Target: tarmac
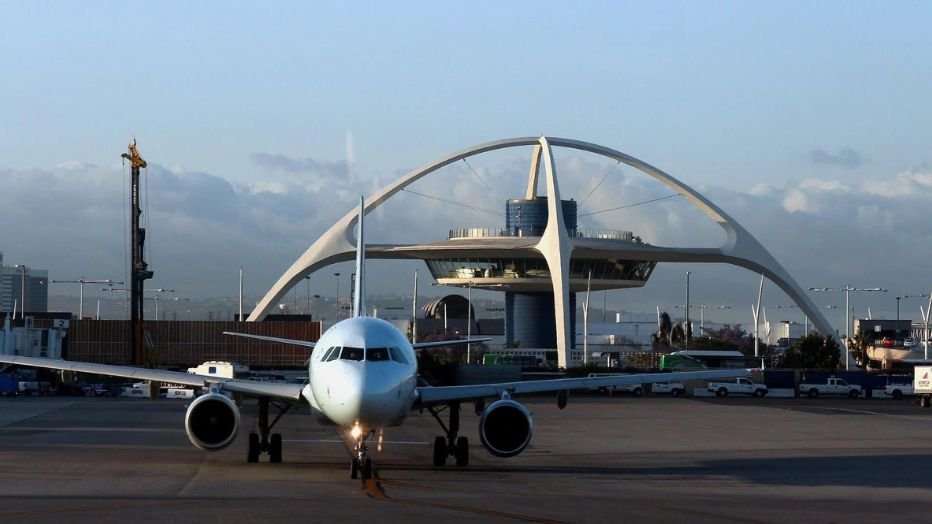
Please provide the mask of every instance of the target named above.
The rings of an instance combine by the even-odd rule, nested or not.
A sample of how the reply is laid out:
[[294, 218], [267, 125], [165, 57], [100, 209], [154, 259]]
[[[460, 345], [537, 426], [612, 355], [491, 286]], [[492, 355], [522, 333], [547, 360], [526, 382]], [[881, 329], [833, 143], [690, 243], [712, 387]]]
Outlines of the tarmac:
[[922, 409], [910, 401], [823, 399], [688, 398], [576, 395], [562, 412], [550, 397], [526, 400], [534, 415], [534, 437], [528, 449], [517, 457], [499, 460], [479, 445], [476, 414], [464, 407], [462, 429], [471, 442], [471, 464], [466, 468], [430, 466], [432, 437], [440, 434], [438, 423], [427, 413], [414, 413], [403, 426], [386, 430], [382, 452], [373, 451], [377, 478], [366, 483], [349, 479], [349, 456], [333, 427], [319, 426], [307, 412], [289, 412], [275, 429], [284, 437], [284, 464], [246, 464], [246, 434], [255, 420], [255, 406], [244, 405], [240, 437], [229, 449], [209, 454], [191, 446], [182, 427], [186, 401], [85, 398], [0, 398], [0, 522], [221, 522], [329, 522], [365, 519], [376, 522], [846, 522], [927, 521], [932, 505], [932, 409]]

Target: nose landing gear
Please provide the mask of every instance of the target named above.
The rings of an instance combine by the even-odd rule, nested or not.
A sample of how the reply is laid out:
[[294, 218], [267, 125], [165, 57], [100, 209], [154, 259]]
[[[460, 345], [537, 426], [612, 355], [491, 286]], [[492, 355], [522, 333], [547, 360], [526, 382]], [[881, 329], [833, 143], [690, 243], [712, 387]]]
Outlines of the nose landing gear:
[[373, 470], [372, 460], [367, 455], [368, 449], [366, 440], [374, 434], [374, 429], [366, 433], [357, 425], [351, 431], [351, 436], [355, 439], [354, 456], [351, 462], [351, 478], [354, 479], [360, 478], [364, 481], [372, 478]]

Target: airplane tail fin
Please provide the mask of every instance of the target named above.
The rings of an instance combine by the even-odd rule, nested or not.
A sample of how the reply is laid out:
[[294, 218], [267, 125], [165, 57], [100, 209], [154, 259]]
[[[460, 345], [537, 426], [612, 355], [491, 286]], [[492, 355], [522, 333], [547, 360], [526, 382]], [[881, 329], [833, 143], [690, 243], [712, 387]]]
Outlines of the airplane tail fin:
[[364, 218], [365, 212], [364, 197], [360, 195], [359, 207], [357, 245], [356, 272], [353, 311], [354, 317], [365, 316], [365, 278], [364, 274], [365, 262]]

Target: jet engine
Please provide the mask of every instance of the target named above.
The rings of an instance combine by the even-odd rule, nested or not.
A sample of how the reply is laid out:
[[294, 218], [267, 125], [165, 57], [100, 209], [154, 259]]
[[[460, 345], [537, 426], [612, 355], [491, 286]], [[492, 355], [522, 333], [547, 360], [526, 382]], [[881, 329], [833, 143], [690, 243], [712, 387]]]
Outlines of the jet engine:
[[240, 416], [238, 407], [229, 397], [216, 393], [210, 393], [199, 397], [190, 404], [185, 417], [185, 428], [190, 441], [198, 448], [210, 451], [222, 450], [231, 444], [237, 435]]
[[504, 458], [516, 456], [524, 450], [530, 441], [532, 433], [532, 418], [530, 412], [521, 404], [509, 399], [503, 399], [490, 404], [482, 413], [479, 424], [479, 434], [482, 445], [493, 455]]

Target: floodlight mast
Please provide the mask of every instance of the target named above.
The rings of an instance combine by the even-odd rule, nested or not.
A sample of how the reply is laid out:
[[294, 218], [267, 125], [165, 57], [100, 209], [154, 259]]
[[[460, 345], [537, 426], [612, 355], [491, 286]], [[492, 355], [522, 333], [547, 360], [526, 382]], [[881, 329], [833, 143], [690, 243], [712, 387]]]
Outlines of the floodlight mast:
[[74, 280], [49, 280], [48, 283], [76, 283], [80, 284], [79, 291], [79, 313], [78, 318], [83, 320], [84, 316], [83, 314], [84, 298], [84, 284], [102, 284], [123, 285], [124, 281], [114, 281], [111, 279], [87, 279], [83, 276]]
[[887, 292], [888, 290], [879, 287], [871, 288], [858, 288], [847, 285], [842, 288], [816, 287], [810, 287], [808, 290], [818, 292], [845, 292], [845, 356], [845, 369], [849, 371], [850, 363], [849, 361], [850, 357], [850, 298], [849, 296], [850, 292]]

